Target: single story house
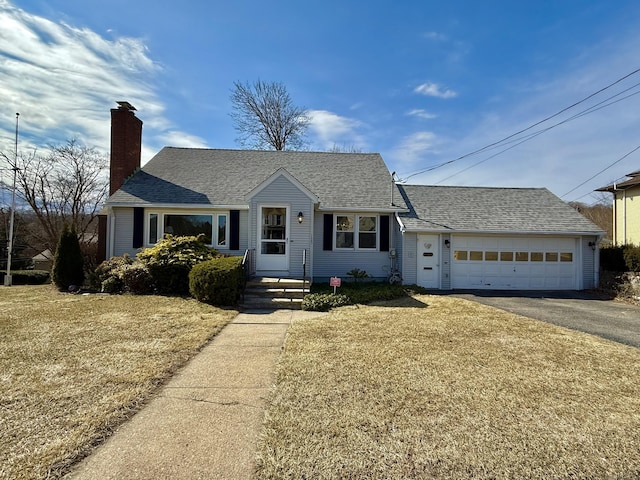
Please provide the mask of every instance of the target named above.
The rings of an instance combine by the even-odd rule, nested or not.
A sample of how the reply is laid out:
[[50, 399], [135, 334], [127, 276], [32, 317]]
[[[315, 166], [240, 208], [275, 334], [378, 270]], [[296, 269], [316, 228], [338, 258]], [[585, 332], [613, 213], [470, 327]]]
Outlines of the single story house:
[[587, 289], [598, 285], [598, 242], [605, 233], [546, 189], [521, 189], [398, 185], [379, 154], [207, 149], [165, 147], [140, 169], [141, 122], [135, 115], [132, 105], [120, 101], [120, 107], [112, 110], [111, 194], [101, 221], [101, 247], [107, 257], [134, 253], [157, 242], [165, 234], [204, 234], [208, 244], [225, 253], [249, 256], [254, 275], [303, 278], [326, 282], [332, 276], [344, 277], [353, 269], [365, 270], [372, 278], [416, 284], [435, 289]]
[[629, 244], [640, 245], [640, 170], [626, 175], [628, 178], [622, 182], [616, 183], [597, 189], [597, 191], [609, 192], [613, 194], [613, 241], [614, 245], [627, 245]]

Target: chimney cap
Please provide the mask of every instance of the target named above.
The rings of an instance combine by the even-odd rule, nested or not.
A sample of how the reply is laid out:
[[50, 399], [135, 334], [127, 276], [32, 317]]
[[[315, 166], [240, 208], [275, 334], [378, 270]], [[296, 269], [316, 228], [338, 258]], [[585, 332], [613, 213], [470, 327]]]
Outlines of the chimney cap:
[[136, 109], [133, 105], [126, 101], [117, 101], [116, 103], [120, 106], [117, 108], [131, 111], [136, 111]]

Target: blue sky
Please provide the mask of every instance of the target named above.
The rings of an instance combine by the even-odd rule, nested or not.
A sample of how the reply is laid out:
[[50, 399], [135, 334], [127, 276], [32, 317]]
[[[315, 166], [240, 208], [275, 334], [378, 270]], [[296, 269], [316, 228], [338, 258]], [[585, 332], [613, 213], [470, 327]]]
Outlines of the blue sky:
[[[593, 190], [640, 168], [640, 150], [616, 162], [640, 144], [640, 95], [640, 72], [631, 76], [585, 102], [526, 132], [530, 134], [563, 122], [521, 144], [512, 143], [449, 163], [537, 123], [640, 68], [640, 3], [633, 1], [463, 1], [399, 0], [247, 1], [187, 0], [180, 2], [113, 0], [0, 0], [0, 151], [13, 153], [16, 112], [20, 112], [20, 151], [76, 139], [107, 152], [109, 148], [109, 111], [118, 99], [132, 102], [143, 122], [143, 163], [165, 145], [238, 149], [229, 98], [234, 81], [278, 81], [284, 83], [296, 104], [306, 107], [311, 115], [310, 150], [326, 150], [334, 146], [379, 152], [400, 178], [443, 164], [447, 165], [407, 178], [409, 183], [479, 186], [546, 187], [565, 200], [596, 201]], [[620, 101], [572, 119], [576, 115], [607, 99]]]

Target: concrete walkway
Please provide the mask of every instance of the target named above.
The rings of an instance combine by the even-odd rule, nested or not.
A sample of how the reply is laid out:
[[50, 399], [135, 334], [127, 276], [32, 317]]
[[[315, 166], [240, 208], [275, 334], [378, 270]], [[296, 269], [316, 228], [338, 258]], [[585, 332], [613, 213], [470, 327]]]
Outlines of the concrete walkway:
[[164, 386], [157, 396], [93, 453], [82, 462], [65, 478], [74, 479], [250, 479], [254, 470], [257, 442], [263, 421], [269, 393], [275, 378], [275, 369], [290, 323], [295, 319], [318, 316], [322, 314], [297, 310], [278, 310], [273, 312], [259, 311], [241, 313], [195, 357]]

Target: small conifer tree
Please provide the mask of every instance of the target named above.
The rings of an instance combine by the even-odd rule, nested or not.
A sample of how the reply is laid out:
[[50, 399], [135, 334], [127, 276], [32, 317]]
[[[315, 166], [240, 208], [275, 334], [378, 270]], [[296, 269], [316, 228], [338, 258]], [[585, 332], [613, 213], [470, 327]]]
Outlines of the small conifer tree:
[[65, 222], [57, 247], [54, 258], [52, 270], [52, 281], [57, 286], [60, 291], [66, 291], [78, 288], [83, 284], [84, 278], [84, 261], [77, 235], [74, 227], [69, 227]]

